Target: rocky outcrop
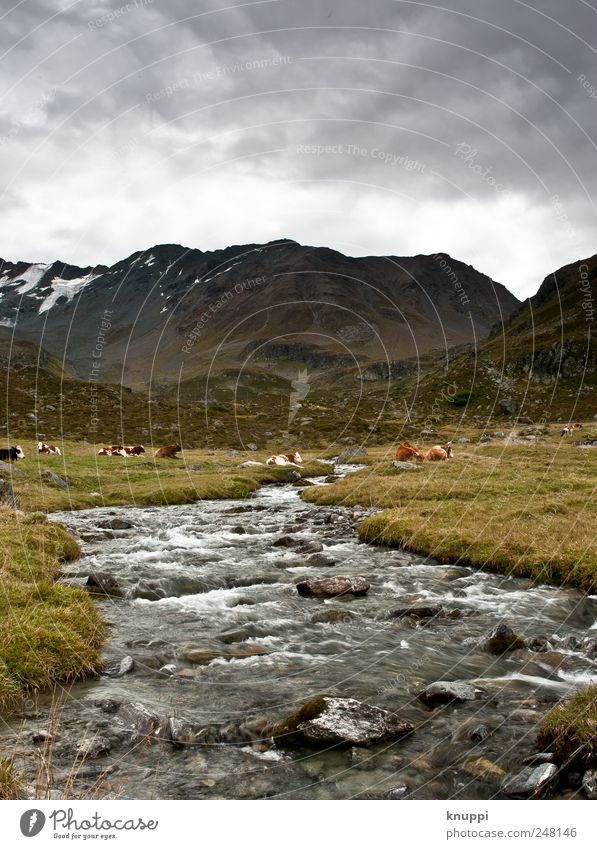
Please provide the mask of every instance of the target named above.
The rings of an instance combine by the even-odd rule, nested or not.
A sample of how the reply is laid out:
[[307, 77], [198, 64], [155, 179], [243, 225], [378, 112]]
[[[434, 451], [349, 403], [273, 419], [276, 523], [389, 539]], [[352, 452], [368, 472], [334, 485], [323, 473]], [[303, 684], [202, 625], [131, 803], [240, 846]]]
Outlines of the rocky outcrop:
[[285, 745], [327, 746], [340, 745], [365, 746], [387, 740], [398, 739], [414, 732], [414, 725], [381, 708], [362, 703], [354, 699], [319, 696], [306, 703], [294, 714], [275, 726], [272, 735], [278, 743]]

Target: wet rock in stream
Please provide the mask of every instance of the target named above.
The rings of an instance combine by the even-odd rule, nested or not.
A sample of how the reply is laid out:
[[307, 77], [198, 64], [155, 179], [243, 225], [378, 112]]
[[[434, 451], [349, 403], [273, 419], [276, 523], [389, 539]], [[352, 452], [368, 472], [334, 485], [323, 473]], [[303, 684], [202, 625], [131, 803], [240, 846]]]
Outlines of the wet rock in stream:
[[91, 593], [99, 595], [119, 597], [123, 596], [123, 591], [117, 579], [111, 574], [104, 572], [94, 572], [89, 575], [85, 585], [87, 590]]
[[351, 699], [319, 696], [302, 705], [298, 711], [273, 728], [272, 736], [282, 745], [309, 745], [313, 746], [344, 745], [369, 745], [376, 742], [401, 738], [414, 732], [414, 725], [383, 709]]
[[526, 767], [516, 774], [508, 776], [502, 786], [502, 791], [507, 797], [517, 799], [538, 799], [546, 795], [556, 785], [558, 770], [554, 764], [549, 763], [533, 767]]
[[316, 580], [301, 581], [295, 585], [299, 595], [305, 597], [325, 599], [348, 595], [360, 596], [364, 595], [368, 592], [370, 585], [366, 578], [359, 576], [354, 577], [346, 576], [335, 576], [335, 577]]
[[465, 681], [437, 681], [427, 686], [419, 695], [419, 698], [427, 704], [432, 705], [448, 702], [460, 702], [473, 701], [480, 695], [481, 691], [473, 685]]
[[514, 630], [504, 623], [501, 623], [494, 628], [486, 638], [482, 645], [484, 650], [492, 654], [499, 655], [525, 647], [524, 640], [513, 631]]

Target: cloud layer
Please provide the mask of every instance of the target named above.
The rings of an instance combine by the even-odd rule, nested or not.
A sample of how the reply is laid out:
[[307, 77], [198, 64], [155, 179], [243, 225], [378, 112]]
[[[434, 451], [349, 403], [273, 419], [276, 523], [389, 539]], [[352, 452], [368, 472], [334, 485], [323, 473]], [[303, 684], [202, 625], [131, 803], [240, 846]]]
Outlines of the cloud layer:
[[112, 261], [157, 242], [177, 242], [205, 250], [287, 236], [305, 243], [331, 246], [349, 254], [407, 255], [445, 251], [478, 267], [523, 297], [535, 291], [545, 274], [574, 259], [595, 253], [597, 50], [590, 42], [597, 23], [597, 11], [586, 0], [500, 0], [446, 0], [443, 4], [400, 0], [260, 0], [248, 3], [194, 3], [189, 0], [100, 0], [93, 2], [29, 0], [3, 13], [0, 29], [0, 208], [3, 224], [0, 255], [13, 260], [64, 260], [81, 264]]

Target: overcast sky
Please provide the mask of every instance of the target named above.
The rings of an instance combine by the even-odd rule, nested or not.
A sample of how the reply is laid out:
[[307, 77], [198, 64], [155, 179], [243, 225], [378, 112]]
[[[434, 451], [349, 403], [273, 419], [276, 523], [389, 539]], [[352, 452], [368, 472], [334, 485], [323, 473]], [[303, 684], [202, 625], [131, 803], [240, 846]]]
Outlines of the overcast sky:
[[478, 267], [522, 297], [533, 293], [546, 274], [569, 261], [596, 253], [597, 113], [597, 0], [437, 0], [437, 4], [400, 0], [261, 0], [245, 3], [222, 0], [22, 0], [11, 8], [8, 0], [0, 13], [0, 256], [10, 260], [49, 261], [57, 258], [79, 264], [110, 263], [156, 243], [173, 242], [206, 250], [288, 236], [306, 244], [328, 245], [348, 254], [409, 255], [442, 251]]

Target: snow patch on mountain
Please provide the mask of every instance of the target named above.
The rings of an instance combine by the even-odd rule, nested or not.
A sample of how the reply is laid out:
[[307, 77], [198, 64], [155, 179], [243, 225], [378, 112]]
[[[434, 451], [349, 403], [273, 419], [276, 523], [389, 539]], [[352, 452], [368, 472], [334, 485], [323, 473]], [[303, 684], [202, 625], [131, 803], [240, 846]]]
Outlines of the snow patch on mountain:
[[91, 273], [82, 277], [69, 280], [64, 280], [60, 278], [55, 278], [51, 284], [52, 290], [50, 294], [46, 296], [38, 311], [40, 315], [50, 310], [61, 297], [66, 297], [68, 301], [72, 300], [85, 286], [101, 275]]

